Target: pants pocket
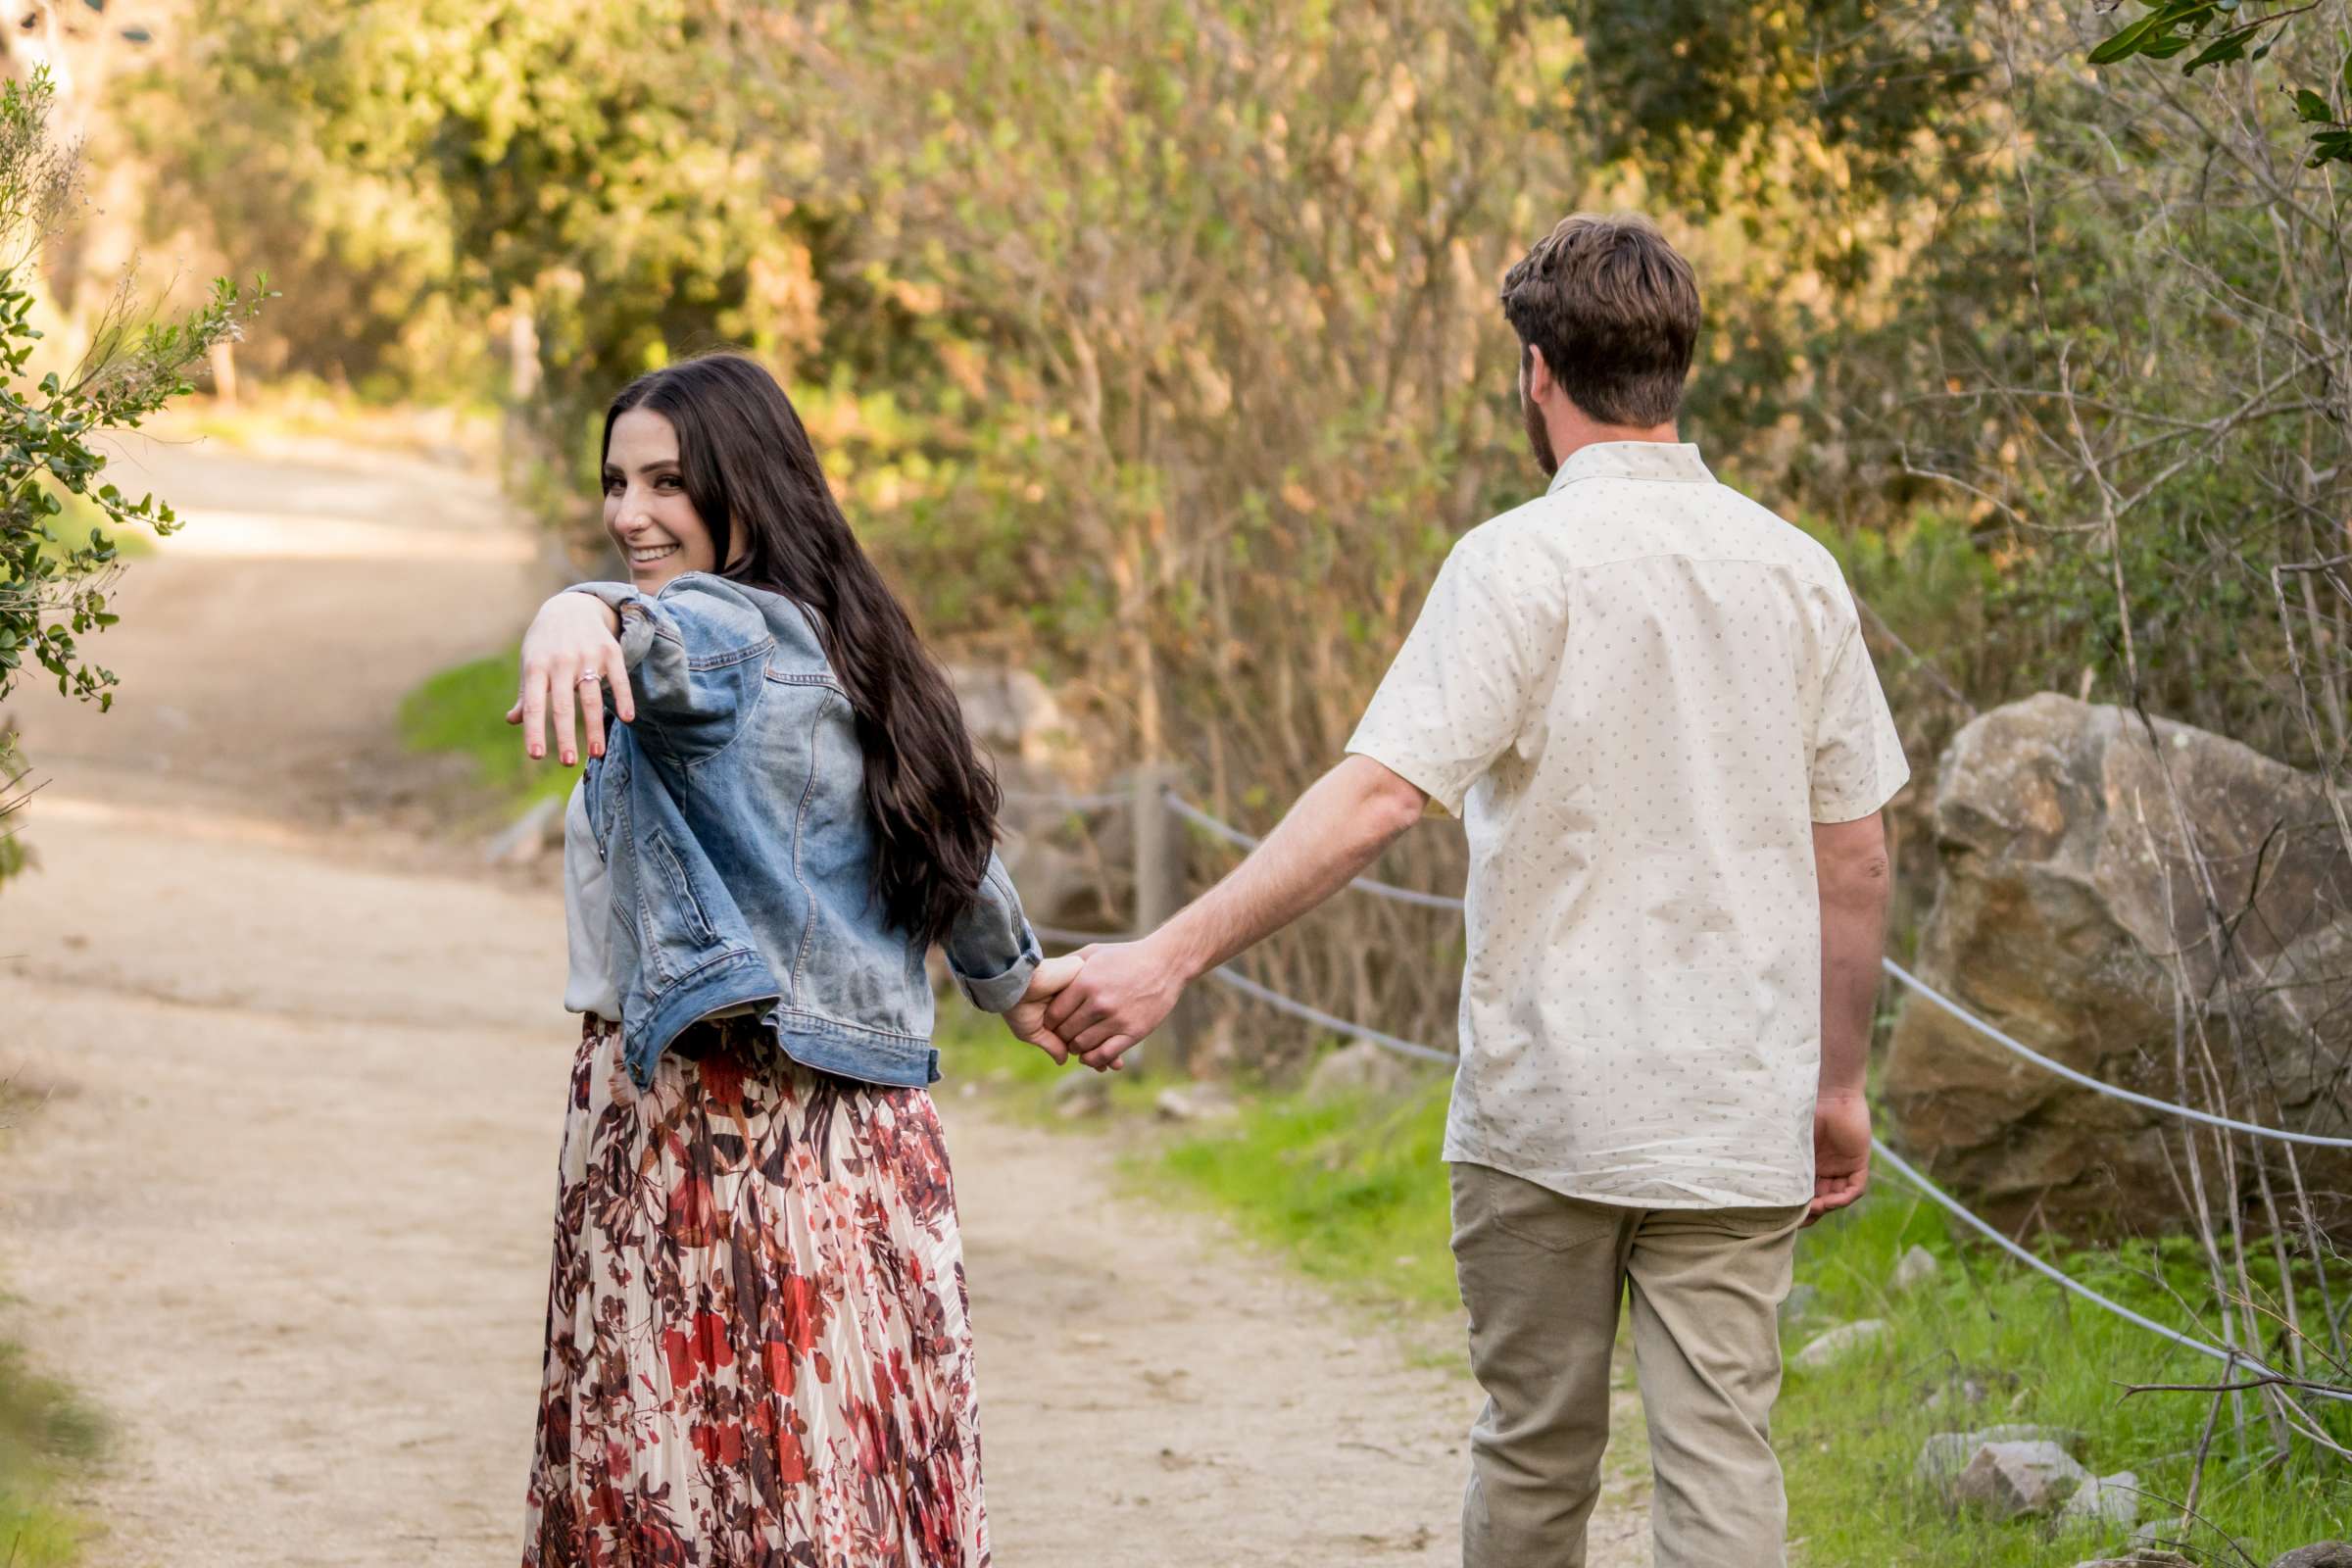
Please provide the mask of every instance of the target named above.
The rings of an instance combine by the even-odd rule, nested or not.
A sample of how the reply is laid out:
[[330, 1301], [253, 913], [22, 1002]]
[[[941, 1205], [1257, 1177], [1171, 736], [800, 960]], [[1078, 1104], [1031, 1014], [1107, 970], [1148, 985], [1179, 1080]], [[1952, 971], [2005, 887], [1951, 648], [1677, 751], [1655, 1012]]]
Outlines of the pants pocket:
[[1454, 1166], [1457, 1209], [1457, 1244], [1481, 1226], [1549, 1252], [1564, 1252], [1615, 1235], [1624, 1215], [1608, 1206], [1567, 1198], [1536, 1183], [1481, 1164], [1459, 1163]]

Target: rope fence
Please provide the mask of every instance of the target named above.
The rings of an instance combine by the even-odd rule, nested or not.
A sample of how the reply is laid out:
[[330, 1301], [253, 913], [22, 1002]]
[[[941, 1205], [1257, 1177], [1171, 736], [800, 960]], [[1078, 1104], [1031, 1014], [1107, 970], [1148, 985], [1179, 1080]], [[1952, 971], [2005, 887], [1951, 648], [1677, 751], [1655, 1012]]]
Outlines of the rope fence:
[[1228, 965], [1211, 971], [1211, 976], [1235, 990], [1281, 1011], [1404, 1055], [1450, 1065], [1459, 1061], [1456, 1054], [1444, 1052], [1338, 1018], [1246, 977]]
[[[2352, 1149], [2352, 1138], [2298, 1132], [2230, 1118], [2128, 1090], [2075, 1069], [2028, 1047], [1985, 1019], [1980, 1018], [1889, 957], [1881, 958], [1883, 971], [1937, 1007], [2010, 1053], [2079, 1086], [2119, 1101], [2177, 1117], [2257, 1137], [2318, 1148]], [[1166, 804], [1177, 816], [1239, 848], [1252, 849], [1262, 840], [1221, 821], [1182, 798], [1170, 794]], [[1457, 910], [1466, 907], [1463, 900], [1402, 888], [1364, 876], [1349, 883], [1354, 890], [1399, 902]]]
[[[1180, 818], [1234, 846], [1247, 850], [1255, 848], [1262, 840], [1216, 818], [1173, 793], [1164, 798], [1168, 808]], [[1460, 911], [1466, 906], [1463, 899], [1403, 888], [1366, 877], [1351, 879], [1350, 889], [1395, 902], [1428, 907]]]
[[2352, 1402], [2352, 1391], [2319, 1387], [2305, 1380], [2286, 1379], [2243, 1351], [2217, 1347], [2162, 1325], [2097, 1292], [2040, 1258], [1953, 1199], [1874, 1136], [1871, 1144], [1876, 1154], [1925, 1196], [2016, 1259], [2074, 1294], [2141, 1328], [2179, 1346], [2261, 1377], [2279, 1378], [2301, 1392], [2338, 1402]]
[[1021, 790], [1005, 790], [1001, 792], [1001, 800], [1006, 805], [1043, 808], [1064, 812], [1081, 812], [1130, 805], [1131, 796], [1124, 793], [1105, 793], [1078, 795]]
[[2117, 1100], [2185, 1119], [2263, 1138], [2321, 1148], [2352, 1149], [2352, 1138], [2334, 1137], [2278, 1129], [2218, 1115], [2111, 1085], [2035, 1052], [1988, 1022], [1977, 1017], [1888, 957], [1881, 959], [1884, 970], [1934, 1004], [2019, 1056], [2066, 1080]]

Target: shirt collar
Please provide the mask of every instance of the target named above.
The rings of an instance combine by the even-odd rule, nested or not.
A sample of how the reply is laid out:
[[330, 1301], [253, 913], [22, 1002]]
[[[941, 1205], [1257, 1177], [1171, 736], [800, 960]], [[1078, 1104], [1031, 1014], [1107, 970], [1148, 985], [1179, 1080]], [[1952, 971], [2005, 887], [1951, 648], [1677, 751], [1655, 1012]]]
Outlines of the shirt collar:
[[1571, 455], [1559, 467], [1545, 493], [1550, 494], [1579, 479], [1610, 478], [1683, 482], [1713, 482], [1713, 475], [1702, 461], [1696, 444], [1644, 441], [1613, 441], [1589, 444]]

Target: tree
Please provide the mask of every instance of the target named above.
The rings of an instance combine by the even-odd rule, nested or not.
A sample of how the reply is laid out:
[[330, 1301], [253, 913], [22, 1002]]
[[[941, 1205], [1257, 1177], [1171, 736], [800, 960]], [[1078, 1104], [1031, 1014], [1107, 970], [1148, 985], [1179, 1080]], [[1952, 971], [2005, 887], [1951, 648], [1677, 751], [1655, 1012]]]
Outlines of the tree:
[[202, 222], [236, 273], [266, 267], [303, 300], [276, 319], [280, 363], [442, 400], [494, 395], [499, 344], [512, 345], [507, 384], [552, 487], [592, 494], [582, 438], [617, 385], [670, 355], [723, 340], [791, 364], [813, 338], [816, 297], [808, 251], [819, 218], [805, 211], [789, 172], [811, 161], [805, 127], [754, 123], [726, 85], [737, 41], [713, 0], [666, 0], [576, 10], [515, 0], [426, 0], [404, 6], [321, 7], [305, 0], [202, 0], [192, 20], [201, 44], [150, 80], [141, 140], [167, 172], [160, 223]]
[[[75, 149], [60, 145], [50, 131], [52, 92], [46, 73], [36, 70], [26, 80], [0, 82], [0, 702], [33, 666], [55, 679], [60, 695], [110, 706], [115, 675], [89, 659], [78, 640], [115, 623], [106, 597], [119, 566], [110, 534], [140, 527], [168, 534], [177, 523], [170, 506], [147, 493], [134, 500], [103, 477], [107, 460], [95, 443], [107, 433], [133, 427], [191, 387], [185, 376], [216, 343], [232, 338], [258, 300], [223, 280], [206, 306], [181, 319], [132, 324], [126, 278], [77, 368], [34, 373], [41, 332], [30, 324], [42, 253], [74, 192], [78, 172]], [[0, 735], [0, 821], [21, 804], [24, 765], [11, 735]], [[75, 497], [93, 520], [83, 541], [61, 537], [55, 525], [67, 507], [60, 495]], [[0, 840], [0, 876], [22, 863], [20, 848]]]

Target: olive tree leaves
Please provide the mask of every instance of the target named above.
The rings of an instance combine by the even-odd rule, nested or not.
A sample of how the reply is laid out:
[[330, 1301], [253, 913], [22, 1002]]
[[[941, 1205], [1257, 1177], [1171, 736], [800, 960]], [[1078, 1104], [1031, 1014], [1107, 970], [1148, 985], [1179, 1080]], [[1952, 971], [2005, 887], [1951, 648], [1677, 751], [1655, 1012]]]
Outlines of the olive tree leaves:
[[[2206, 68], [2265, 60], [2293, 20], [2321, 9], [2328, 0], [2257, 9], [2237, 0], [2141, 0], [2146, 10], [2094, 47], [2086, 57], [2093, 66], [2107, 66], [2137, 57], [2166, 61], [2196, 50], [2181, 68], [2185, 75]], [[2323, 93], [2308, 85], [2291, 89], [2297, 121], [2311, 127], [2309, 167], [2352, 160], [2352, 124]], [[2343, 91], [2352, 94], [2352, 55], [2348, 53], [2338, 74]]]

